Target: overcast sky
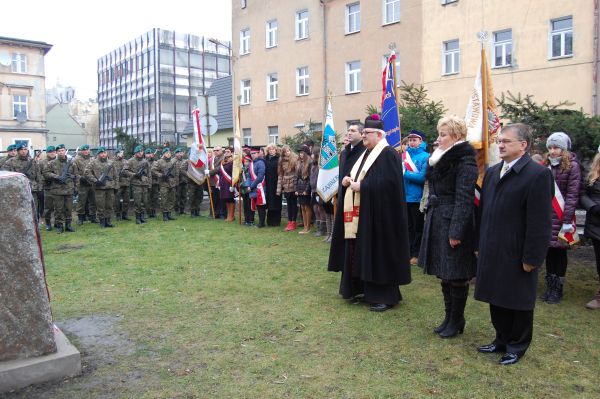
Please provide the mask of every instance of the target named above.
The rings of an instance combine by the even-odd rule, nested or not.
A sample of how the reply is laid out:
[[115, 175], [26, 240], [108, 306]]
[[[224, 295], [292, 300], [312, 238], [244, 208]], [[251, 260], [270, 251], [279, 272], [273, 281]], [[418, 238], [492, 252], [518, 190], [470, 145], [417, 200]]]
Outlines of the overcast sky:
[[154, 28], [158, 28], [226, 40], [231, 40], [231, 0], [174, 0], [152, 1], [126, 0], [104, 0], [93, 2], [87, 2], [79, 0], [33, 0], [28, 2], [4, 1], [1, 7], [2, 20], [0, 24], [0, 36], [46, 42], [54, 46], [46, 56], [46, 88], [52, 88], [58, 80], [63, 86], [75, 86], [77, 98], [84, 100], [96, 96], [97, 84], [97, 59], [114, 49]]

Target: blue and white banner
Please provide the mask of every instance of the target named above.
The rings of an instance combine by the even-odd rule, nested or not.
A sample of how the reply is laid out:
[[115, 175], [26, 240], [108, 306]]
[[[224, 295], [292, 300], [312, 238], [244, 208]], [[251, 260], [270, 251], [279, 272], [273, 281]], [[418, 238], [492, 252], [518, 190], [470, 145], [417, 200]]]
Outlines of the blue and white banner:
[[317, 183], [317, 192], [324, 202], [328, 202], [338, 191], [339, 173], [339, 161], [334, 123], [332, 113], [331, 103], [329, 100], [327, 109], [325, 129], [324, 129], [319, 162], [319, 171]]

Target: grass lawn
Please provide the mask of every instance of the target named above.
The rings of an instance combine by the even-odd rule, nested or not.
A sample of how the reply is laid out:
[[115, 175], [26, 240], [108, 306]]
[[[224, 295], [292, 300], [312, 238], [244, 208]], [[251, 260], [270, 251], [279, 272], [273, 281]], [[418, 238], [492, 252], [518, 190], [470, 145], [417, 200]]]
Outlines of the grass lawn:
[[[500, 355], [478, 355], [475, 346], [490, 342], [494, 336], [486, 304], [468, 299], [466, 333], [454, 339], [442, 340], [430, 331], [442, 319], [443, 307], [438, 281], [413, 267], [413, 283], [402, 288], [404, 300], [396, 309], [380, 314], [371, 312], [363, 305], [351, 305], [338, 296], [339, 274], [326, 272], [328, 246], [321, 239], [271, 228], [256, 229], [203, 218], [193, 219], [185, 216], [174, 222], [151, 221], [142, 227], [128, 221], [111, 230], [87, 224], [73, 234], [43, 233], [44, 250], [54, 318], [83, 353], [84, 375], [67, 381], [32, 387], [12, 395], [23, 397], [88, 398], [417, 398], [422, 397], [501, 398], [600, 398], [600, 313], [583, 308], [598, 287], [592, 258], [586, 248], [571, 252], [565, 301], [559, 305], [540, 304], [536, 308], [533, 343], [525, 357], [516, 366], [502, 367], [497, 364]], [[82, 320], [97, 326], [95, 332], [83, 334], [77, 327]]]

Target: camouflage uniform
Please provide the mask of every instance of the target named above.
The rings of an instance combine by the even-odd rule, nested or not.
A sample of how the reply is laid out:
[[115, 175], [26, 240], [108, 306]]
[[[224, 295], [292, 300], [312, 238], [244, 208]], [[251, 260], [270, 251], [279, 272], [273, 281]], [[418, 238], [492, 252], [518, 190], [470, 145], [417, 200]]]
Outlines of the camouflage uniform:
[[94, 187], [86, 180], [85, 173], [86, 167], [94, 158], [90, 155], [78, 154], [74, 162], [76, 175], [78, 182], [78, 200], [76, 210], [79, 219], [77, 224], [82, 224], [85, 219], [86, 211], [86, 202], [88, 202], [88, 209], [90, 217], [90, 221], [95, 222], [96, 220], [96, 203]]
[[[151, 184], [149, 188], [149, 210], [152, 217], [156, 217], [156, 209], [159, 208], [159, 204], [160, 188], [159, 179], [152, 175], [151, 178]], [[152, 170], [154, 166], [157, 162], [153, 157], [149, 161], [150, 170]]]
[[69, 161], [65, 155], [63, 158], [58, 155], [55, 159], [47, 163], [43, 171], [43, 175], [47, 182], [51, 182], [50, 185], [49, 193], [53, 198], [55, 210], [55, 217], [58, 233], [63, 233], [63, 223], [65, 223], [65, 227], [67, 231], [73, 231], [71, 225], [73, 206], [73, 194], [77, 187], [77, 181], [75, 173], [75, 166], [73, 161]]
[[86, 168], [85, 173], [86, 178], [94, 188], [96, 203], [101, 227], [113, 227], [110, 220], [114, 210], [114, 190], [118, 182], [118, 177], [113, 162], [99, 156], [89, 163]]
[[175, 192], [178, 182], [179, 171], [175, 160], [164, 156], [158, 161], [154, 162], [151, 170], [153, 178], [156, 178], [160, 183], [160, 206], [163, 213], [163, 220], [173, 220], [171, 213], [174, 209], [175, 205]]
[[46, 157], [39, 161], [39, 164], [38, 168], [40, 172], [41, 182], [42, 187], [44, 194], [44, 206], [43, 217], [45, 221], [46, 230], [49, 231], [52, 229], [51, 218], [54, 211], [54, 196], [50, 194], [51, 180], [45, 178], [43, 174], [44, 169], [46, 168], [49, 162], [50, 162], [57, 157], [51, 158], [46, 153]]
[[189, 179], [187, 175], [187, 171], [188, 163], [187, 159], [181, 158], [183, 159], [174, 159], [177, 165], [176, 167], [179, 171], [179, 179], [176, 194], [176, 209], [179, 214], [184, 214], [187, 203], [188, 197], [188, 190], [187, 190]]
[[133, 196], [136, 215], [136, 224], [145, 223], [144, 215], [144, 211], [149, 209], [149, 203], [148, 190], [151, 184], [150, 169], [150, 162], [144, 157], [138, 157], [134, 156], [127, 161], [124, 171], [125, 174], [130, 177], [130, 182]]
[[125, 159], [117, 157], [112, 161], [118, 177], [118, 182], [115, 189], [115, 202], [114, 207], [117, 218], [117, 220], [130, 220], [128, 217], [130, 197], [130, 177], [125, 172], [125, 167], [127, 162]]

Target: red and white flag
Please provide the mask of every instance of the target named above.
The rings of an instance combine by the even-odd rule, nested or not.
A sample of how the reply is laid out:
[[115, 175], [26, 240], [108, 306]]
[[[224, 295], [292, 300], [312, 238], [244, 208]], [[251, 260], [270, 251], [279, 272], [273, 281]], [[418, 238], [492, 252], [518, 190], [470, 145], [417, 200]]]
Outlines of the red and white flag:
[[558, 220], [563, 220], [563, 225], [564, 224], [568, 224], [572, 225], [573, 232], [565, 233], [559, 232], [558, 238], [566, 242], [570, 245], [576, 245], [580, 240], [577, 231], [576, 222], [576, 218], [574, 215], [572, 221], [564, 221], [564, 215], [565, 201], [559, 188], [555, 181], [554, 183], [555, 195], [552, 201], [552, 206]]
[[190, 150], [190, 156], [188, 162], [188, 175], [199, 185], [203, 184], [208, 173], [208, 154], [205, 147], [200, 125], [200, 110], [197, 108], [192, 111], [192, 115], [194, 131], [194, 142]]
[[418, 169], [414, 163], [408, 151], [404, 151], [403, 153], [402, 151], [402, 158], [403, 164], [402, 162], [403, 168], [403, 172], [409, 171], [414, 172], [418, 172]]

